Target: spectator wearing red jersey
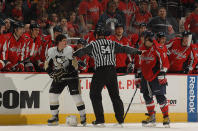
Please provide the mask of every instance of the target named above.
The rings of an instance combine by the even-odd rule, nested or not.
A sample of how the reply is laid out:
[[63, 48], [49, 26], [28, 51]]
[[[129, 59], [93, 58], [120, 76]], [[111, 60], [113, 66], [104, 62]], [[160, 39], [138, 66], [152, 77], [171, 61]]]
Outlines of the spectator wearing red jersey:
[[168, 54], [170, 65], [169, 72], [174, 73], [185, 73], [187, 74], [192, 72], [192, 71], [195, 67], [197, 59], [194, 55], [193, 51], [192, 50], [191, 40], [189, 39], [190, 33], [191, 32], [184, 31], [182, 34], [182, 38], [176, 38], [172, 40], [166, 45], [168, 50]]
[[79, 27], [76, 23], [76, 12], [72, 11], [69, 13], [69, 14], [67, 26], [69, 35], [71, 37], [76, 37], [80, 35], [79, 32]]
[[[123, 36], [124, 30], [124, 25], [118, 23], [117, 25], [116, 23], [115, 30], [115, 35], [111, 35], [107, 38], [109, 39], [123, 45], [126, 45], [131, 46], [131, 43], [127, 37]], [[127, 63], [128, 58], [127, 54], [119, 53], [117, 54], [116, 55], [116, 72], [119, 73], [126, 73], [127, 65], [129, 62]]]
[[138, 10], [138, 7], [134, 1], [128, 0], [124, 0], [120, 1], [120, 3], [118, 7], [118, 9], [122, 11], [125, 15], [126, 19], [126, 22], [127, 32], [131, 30], [130, 27], [132, 26], [130, 26], [133, 15], [134, 17], [135, 12], [139, 11]]
[[193, 39], [194, 43], [198, 43], [198, 7], [196, 7], [194, 11], [190, 14], [191, 15], [187, 17], [185, 23], [184, 24], [185, 30], [190, 31], [193, 33]]
[[136, 33], [138, 32], [138, 28], [141, 22], [142, 23], [148, 23], [152, 16], [150, 12], [148, 10], [148, 3], [149, 5], [148, 1], [144, 0], [142, 0], [139, 6], [139, 11], [136, 11], [136, 12], [132, 19], [132, 24], [134, 27], [133, 31]]
[[100, 15], [102, 11], [102, 9], [100, 3], [99, 4], [98, 0], [84, 0], [80, 3], [79, 8], [79, 15], [80, 21], [82, 24], [83, 30], [86, 31], [87, 31], [87, 29], [86, 24], [89, 23], [93, 23], [91, 24], [96, 25], [99, 19]]
[[19, 21], [23, 21], [24, 17], [23, 19], [23, 14], [22, 7], [23, 1], [22, 0], [18, 0], [16, 1], [15, 2], [15, 6], [12, 10], [12, 15], [14, 18], [15, 19]]
[[23, 30], [24, 25], [22, 23], [18, 22], [14, 23], [14, 29], [13, 33], [9, 33], [2, 36], [0, 42], [1, 43], [3, 43], [3, 49], [1, 55], [1, 60], [3, 60], [5, 65], [3, 69], [3, 71], [24, 71], [24, 64], [23, 64], [25, 49], [25, 41], [22, 36], [23, 32], [24, 28]]

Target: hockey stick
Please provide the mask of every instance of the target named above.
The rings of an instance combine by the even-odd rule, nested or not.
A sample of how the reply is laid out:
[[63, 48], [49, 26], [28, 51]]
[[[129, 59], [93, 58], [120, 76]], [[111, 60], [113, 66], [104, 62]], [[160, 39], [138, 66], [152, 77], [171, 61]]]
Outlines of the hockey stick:
[[124, 117], [124, 121], [129, 110], [133, 100], [137, 91], [137, 88], [136, 88], [134, 93], [129, 104], [125, 114]]
[[[93, 76], [89, 76], [91, 77], [72, 77], [66, 78], [62, 78], [61, 81], [75, 79], [80, 79], [93, 78]], [[130, 74], [128, 73], [125, 73], [121, 74], [116, 76], [124, 76]]]

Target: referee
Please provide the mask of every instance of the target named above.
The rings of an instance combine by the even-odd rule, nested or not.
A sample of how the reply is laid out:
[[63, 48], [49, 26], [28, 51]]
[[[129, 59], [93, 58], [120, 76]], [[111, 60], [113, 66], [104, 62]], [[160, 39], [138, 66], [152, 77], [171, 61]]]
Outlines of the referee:
[[134, 48], [133, 48], [119, 44], [110, 40], [106, 40], [104, 35], [105, 31], [104, 27], [99, 27], [95, 29], [96, 41], [91, 43], [85, 47], [80, 49], [76, 51], [73, 55], [74, 56], [80, 57], [86, 54], [92, 55], [94, 59], [95, 63], [95, 71], [91, 82], [90, 93], [90, 98], [93, 106], [94, 114], [95, 112], [96, 121], [93, 121], [92, 124], [98, 126], [103, 126], [105, 121], [104, 120], [104, 113], [102, 103], [102, 98], [101, 93], [104, 86], [106, 85], [108, 91], [112, 102], [115, 114], [115, 116], [117, 120], [120, 125], [124, 122], [123, 116], [124, 114], [124, 110], [123, 103], [119, 95], [119, 91], [118, 87], [117, 76], [115, 66], [115, 53], [139, 54], [143, 53], [142, 52]]

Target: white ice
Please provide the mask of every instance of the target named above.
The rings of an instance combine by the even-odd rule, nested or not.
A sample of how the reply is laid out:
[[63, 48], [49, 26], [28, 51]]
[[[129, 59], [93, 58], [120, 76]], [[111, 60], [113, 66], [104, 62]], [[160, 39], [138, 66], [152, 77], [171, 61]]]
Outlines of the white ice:
[[170, 128], [164, 128], [161, 123], [157, 123], [157, 126], [155, 127], [142, 127], [142, 125], [140, 124], [123, 124], [123, 127], [114, 127], [114, 124], [105, 124], [105, 127], [99, 128], [101, 127], [93, 127], [93, 126], [89, 124], [85, 127], [77, 126], [79, 127], [69, 127], [65, 125], [54, 126], [40, 125], [34, 125], [16, 126], [0, 126], [0, 131], [197, 131], [198, 129], [198, 123], [171, 123]]

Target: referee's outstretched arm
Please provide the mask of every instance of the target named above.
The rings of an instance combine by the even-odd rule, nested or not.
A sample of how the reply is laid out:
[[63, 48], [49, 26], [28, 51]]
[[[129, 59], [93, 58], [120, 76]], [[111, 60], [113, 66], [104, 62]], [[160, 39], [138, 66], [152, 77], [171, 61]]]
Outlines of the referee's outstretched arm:
[[85, 55], [86, 54], [91, 54], [93, 48], [92, 44], [89, 44], [89, 45], [83, 48], [79, 49], [73, 53], [73, 56], [81, 57]]
[[142, 54], [142, 51], [135, 48], [134, 48], [127, 46], [122, 45], [116, 42], [115, 43], [115, 53], [120, 53], [133, 54]]

